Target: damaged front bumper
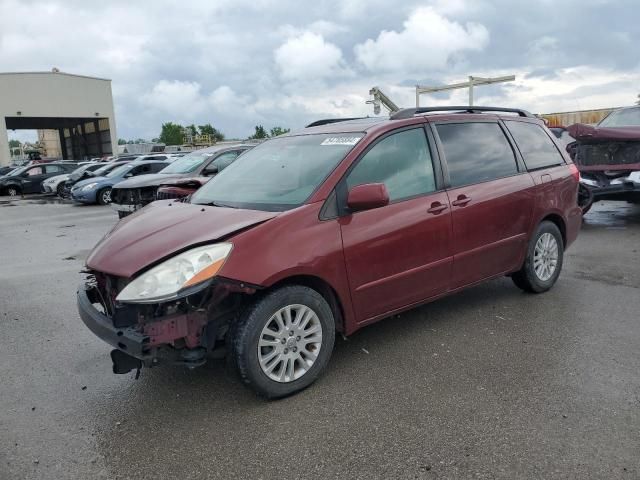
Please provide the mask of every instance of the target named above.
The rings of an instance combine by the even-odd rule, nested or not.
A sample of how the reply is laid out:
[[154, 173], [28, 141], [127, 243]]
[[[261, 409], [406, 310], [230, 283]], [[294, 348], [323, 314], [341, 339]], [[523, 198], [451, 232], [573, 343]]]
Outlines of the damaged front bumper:
[[640, 200], [640, 171], [632, 172], [628, 175], [612, 177], [605, 172], [581, 172], [581, 176], [580, 183], [584, 186], [589, 189], [593, 196], [593, 201], [604, 200]]
[[126, 373], [143, 367], [151, 367], [162, 363], [177, 364], [192, 368], [205, 364], [207, 357], [213, 355], [223, 339], [231, 319], [241, 304], [245, 295], [255, 293], [255, 289], [232, 281], [216, 280], [196, 295], [198, 304], [185, 307], [190, 299], [184, 298], [167, 304], [149, 305], [119, 304], [110, 307], [105, 304], [105, 295], [94, 282], [89, 281], [80, 285], [77, 291], [77, 306], [82, 321], [93, 333], [115, 349], [111, 354], [114, 373]]

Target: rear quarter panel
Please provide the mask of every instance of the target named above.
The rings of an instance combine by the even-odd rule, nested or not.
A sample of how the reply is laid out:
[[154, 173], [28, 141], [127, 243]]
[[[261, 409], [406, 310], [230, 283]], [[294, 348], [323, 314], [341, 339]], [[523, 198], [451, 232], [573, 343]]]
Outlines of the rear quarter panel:
[[[544, 218], [553, 214], [561, 217], [565, 225], [566, 248], [576, 239], [582, 223], [582, 214], [577, 202], [578, 183], [571, 173], [568, 164], [556, 167], [530, 172], [537, 186], [536, 190], [536, 206], [531, 233]], [[547, 175], [551, 178], [544, 182], [543, 175]]]

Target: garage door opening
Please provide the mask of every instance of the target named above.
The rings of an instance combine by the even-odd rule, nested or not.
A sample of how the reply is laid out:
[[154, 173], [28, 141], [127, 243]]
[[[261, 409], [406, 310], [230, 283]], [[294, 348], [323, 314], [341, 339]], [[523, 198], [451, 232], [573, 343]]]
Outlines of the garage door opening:
[[[108, 118], [58, 118], [36, 117], [5, 117], [6, 131], [17, 130], [35, 130], [42, 132], [39, 136], [39, 143], [45, 146], [43, 154], [48, 157], [75, 160], [87, 160], [93, 158], [100, 158], [112, 155], [113, 151], [111, 140], [111, 130]], [[57, 131], [58, 142], [54, 142], [56, 134]], [[56, 151], [58, 146], [60, 151]]]

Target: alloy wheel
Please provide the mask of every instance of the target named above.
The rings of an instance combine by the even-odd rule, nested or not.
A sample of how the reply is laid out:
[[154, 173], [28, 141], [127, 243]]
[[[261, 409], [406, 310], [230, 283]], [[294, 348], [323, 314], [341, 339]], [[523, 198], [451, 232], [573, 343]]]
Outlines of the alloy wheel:
[[548, 281], [554, 275], [558, 262], [558, 244], [555, 236], [550, 233], [543, 233], [537, 240], [534, 251], [534, 262], [533, 260], [535, 274], [541, 281]]
[[18, 194], [18, 193], [17, 189], [13, 188], [9, 188], [8, 191], [7, 190], [9, 196], [17, 196]]
[[105, 204], [107, 204], [111, 202], [111, 191], [109, 188], [102, 193], [102, 202]]
[[261, 332], [257, 348], [258, 360], [263, 373], [273, 380], [282, 383], [288, 383], [298, 379], [307, 373], [316, 361], [322, 345], [322, 326], [319, 318], [315, 311], [305, 305], [294, 304], [283, 307], [270, 317]]

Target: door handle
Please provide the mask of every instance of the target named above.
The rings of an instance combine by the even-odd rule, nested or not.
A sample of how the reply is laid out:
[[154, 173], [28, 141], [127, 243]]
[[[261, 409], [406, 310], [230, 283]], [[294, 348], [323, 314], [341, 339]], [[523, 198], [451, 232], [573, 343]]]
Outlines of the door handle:
[[472, 198], [465, 195], [459, 195], [456, 200], [452, 201], [452, 205], [457, 206], [464, 206], [470, 202]]
[[443, 204], [439, 202], [433, 202], [427, 212], [433, 214], [438, 214], [447, 209], [447, 205]]

